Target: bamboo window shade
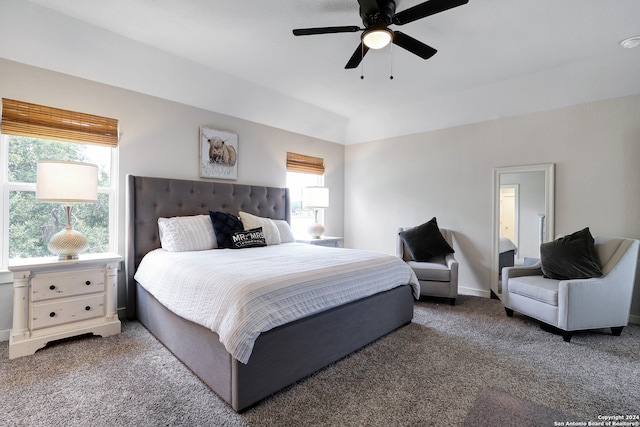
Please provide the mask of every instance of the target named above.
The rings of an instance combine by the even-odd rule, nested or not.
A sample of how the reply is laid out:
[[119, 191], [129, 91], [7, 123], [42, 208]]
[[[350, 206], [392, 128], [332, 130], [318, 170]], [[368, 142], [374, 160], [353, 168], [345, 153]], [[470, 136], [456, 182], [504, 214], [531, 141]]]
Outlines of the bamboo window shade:
[[286, 164], [288, 172], [299, 172], [312, 174], [323, 175], [325, 170], [324, 167], [324, 159], [290, 152], [287, 152], [287, 162]]
[[33, 137], [101, 145], [116, 148], [118, 143], [118, 120], [99, 116], [39, 105], [25, 102], [2, 98], [2, 116], [0, 132], [9, 135]]

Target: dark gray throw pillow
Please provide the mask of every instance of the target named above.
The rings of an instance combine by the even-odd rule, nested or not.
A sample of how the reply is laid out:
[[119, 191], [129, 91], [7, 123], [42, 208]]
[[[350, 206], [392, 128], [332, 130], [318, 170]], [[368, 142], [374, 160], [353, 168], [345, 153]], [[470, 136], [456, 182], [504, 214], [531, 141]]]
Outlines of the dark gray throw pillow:
[[561, 280], [576, 279], [583, 279], [602, 276], [602, 272], [599, 258], [596, 251], [593, 238], [588, 227], [587, 228], [566, 236], [557, 239], [551, 242], [544, 243], [540, 245], [541, 265], [544, 277]]
[[437, 224], [435, 216], [429, 221], [416, 227], [403, 231], [399, 233], [407, 249], [413, 260], [421, 262], [437, 256], [441, 256], [455, 252], [443, 236]]
[[242, 231], [243, 227], [242, 223], [237, 216], [223, 212], [217, 212], [209, 211], [209, 213], [212, 223], [218, 246], [218, 248], [233, 248], [233, 243], [231, 237], [232, 233], [236, 231]]
[[236, 231], [231, 234], [232, 248], [237, 249], [256, 247], [260, 247], [267, 246], [265, 235], [263, 231], [262, 227], [252, 229], [248, 230]]

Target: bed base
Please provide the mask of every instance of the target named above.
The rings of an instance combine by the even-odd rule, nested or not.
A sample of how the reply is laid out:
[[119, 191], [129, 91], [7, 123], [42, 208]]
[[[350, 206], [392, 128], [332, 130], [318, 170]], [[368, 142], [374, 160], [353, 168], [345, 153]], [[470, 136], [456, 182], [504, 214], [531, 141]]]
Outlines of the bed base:
[[161, 304], [141, 286], [137, 285], [137, 316], [141, 323], [180, 360], [236, 411], [240, 412], [247, 409], [266, 397], [332, 363], [411, 321], [413, 316], [413, 298], [411, 285], [402, 286], [313, 315], [262, 333], [256, 341], [250, 360], [245, 365], [231, 357], [219, 340], [217, 334], [206, 328], [176, 315]]
[[127, 315], [130, 320], [136, 318], [176, 356], [237, 412], [244, 410], [266, 397], [411, 321], [413, 314], [413, 298], [411, 286], [407, 285], [316, 314], [261, 334], [257, 340], [249, 362], [243, 365], [234, 359], [219, 342], [218, 335], [206, 328], [186, 320], [168, 310], [136, 283], [134, 276], [137, 267], [145, 254], [161, 246], [157, 224], [158, 217], [194, 215], [220, 210], [237, 215], [240, 210], [259, 216], [290, 221], [289, 189], [205, 181], [193, 181], [128, 175], [126, 205], [127, 229], [125, 267], [127, 282]]

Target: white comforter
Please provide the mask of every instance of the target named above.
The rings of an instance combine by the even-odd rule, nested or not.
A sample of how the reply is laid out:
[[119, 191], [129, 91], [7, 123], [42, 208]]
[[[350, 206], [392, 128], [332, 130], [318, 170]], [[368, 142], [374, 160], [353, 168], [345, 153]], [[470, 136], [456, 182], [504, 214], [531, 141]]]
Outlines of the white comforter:
[[232, 356], [244, 364], [248, 362], [255, 341], [260, 333], [314, 313], [406, 284], [412, 284], [414, 297], [419, 298], [419, 284], [411, 268], [397, 257], [368, 251], [324, 247], [294, 243], [239, 250], [219, 249], [194, 252], [168, 252], [161, 249], [154, 250], [145, 256], [135, 274], [135, 279], [161, 303], [179, 316], [204, 326], [217, 333], [221, 342]]

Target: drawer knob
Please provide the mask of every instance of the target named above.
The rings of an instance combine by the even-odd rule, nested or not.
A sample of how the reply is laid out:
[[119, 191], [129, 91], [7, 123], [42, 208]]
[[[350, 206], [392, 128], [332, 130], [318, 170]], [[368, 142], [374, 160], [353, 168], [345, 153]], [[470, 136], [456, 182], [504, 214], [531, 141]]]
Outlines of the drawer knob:
[[90, 306], [86, 306], [85, 309], [86, 311], [90, 311], [91, 309], [91, 307]]
[[91, 281], [88, 281], [88, 280], [84, 283], [88, 286], [91, 285]]
[[52, 312], [48, 315], [51, 317], [55, 317], [56, 315], [56, 313], [54, 312]]
[[54, 285], [52, 285], [48, 288], [51, 290], [55, 290], [56, 288], [56, 286]]

